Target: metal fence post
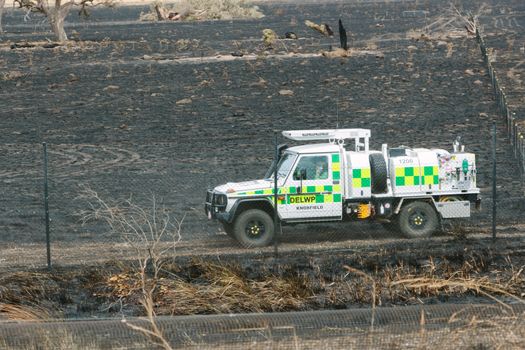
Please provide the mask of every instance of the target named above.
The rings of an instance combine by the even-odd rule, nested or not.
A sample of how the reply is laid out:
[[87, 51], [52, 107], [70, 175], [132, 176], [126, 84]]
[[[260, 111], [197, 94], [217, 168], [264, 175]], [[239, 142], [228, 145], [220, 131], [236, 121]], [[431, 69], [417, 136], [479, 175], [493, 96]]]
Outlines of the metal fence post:
[[492, 195], [493, 199], [492, 208], [492, 237], [494, 241], [496, 238], [496, 182], [496, 122], [493, 122], [493, 135], [492, 142], [493, 140], [492, 151], [493, 170], [492, 179]]
[[274, 171], [274, 226], [275, 235], [274, 236], [274, 250], [275, 258], [279, 257], [278, 256], [279, 234], [278, 226], [279, 222], [278, 217], [278, 169], [277, 169], [279, 158], [278, 144], [277, 138], [277, 134], [275, 134], [274, 139], [274, 145], [275, 149], [274, 156], [274, 162], [275, 164]]
[[519, 160], [520, 164], [520, 168], [522, 177], [522, 185], [525, 184], [525, 143], [524, 136], [521, 132], [518, 139], [519, 141], [519, 150], [520, 156]]
[[46, 241], [47, 261], [47, 266], [48, 270], [51, 270], [51, 260], [50, 237], [49, 213], [48, 196], [48, 162], [47, 145], [44, 141], [43, 145], [44, 167], [44, 200], [45, 222]]

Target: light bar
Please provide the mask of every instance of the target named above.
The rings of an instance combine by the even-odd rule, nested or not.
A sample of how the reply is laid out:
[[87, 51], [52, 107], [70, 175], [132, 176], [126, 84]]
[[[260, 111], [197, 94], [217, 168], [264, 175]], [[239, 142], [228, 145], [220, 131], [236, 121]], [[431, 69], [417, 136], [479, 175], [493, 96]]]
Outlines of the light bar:
[[299, 130], [283, 131], [282, 134], [286, 138], [297, 141], [327, 140], [361, 139], [360, 138], [368, 139], [370, 137], [371, 133], [369, 129], [321, 129], [319, 130]]

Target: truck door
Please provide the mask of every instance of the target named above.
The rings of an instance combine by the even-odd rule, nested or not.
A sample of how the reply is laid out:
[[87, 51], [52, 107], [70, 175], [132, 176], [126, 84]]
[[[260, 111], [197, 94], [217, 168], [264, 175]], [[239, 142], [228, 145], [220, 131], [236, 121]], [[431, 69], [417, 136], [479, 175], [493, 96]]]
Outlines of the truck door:
[[289, 220], [307, 221], [312, 220], [334, 220], [341, 219], [342, 215], [342, 206], [340, 160], [339, 153], [326, 153], [324, 154], [309, 154], [301, 155], [297, 161], [295, 167], [292, 172], [288, 177], [284, 186], [280, 189], [279, 204], [279, 213], [282, 219]]

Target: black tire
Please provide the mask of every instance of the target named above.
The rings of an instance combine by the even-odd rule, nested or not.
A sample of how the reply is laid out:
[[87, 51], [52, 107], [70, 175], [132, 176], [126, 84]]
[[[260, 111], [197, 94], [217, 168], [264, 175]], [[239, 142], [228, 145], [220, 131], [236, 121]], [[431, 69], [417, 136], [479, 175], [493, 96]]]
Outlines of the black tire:
[[372, 193], [376, 194], [381, 193], [386, 193], [388, 189], [387, 184], [387, 166], [384, 158], [382, 154], [374, 153], [369, 155], [369, 159], [371, 170], [371, 189]]
[[438, 215], [435, 209], [427, 202], [415, 201], [416, 202], [411, 202], [403, 206], [398, 217], [398, 221], [399, 229], [404, 236], [409, 238], [428, 237], [438, 229], [439, 221]]
[[269, 214], [261, 210], [255, 209], [250, 209], [240, 214], [233, 225], [233, 232], [234, 236], [239, 243], [245, 247], [263, 247], [268, 245], [273, 241], [275, 233], [273, 220]]

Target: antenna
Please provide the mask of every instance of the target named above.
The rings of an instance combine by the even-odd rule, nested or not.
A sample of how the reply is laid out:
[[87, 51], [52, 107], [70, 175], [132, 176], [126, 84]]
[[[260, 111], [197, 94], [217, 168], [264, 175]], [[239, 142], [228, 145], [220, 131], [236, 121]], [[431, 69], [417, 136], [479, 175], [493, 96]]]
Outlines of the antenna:
[[338, 108], [340, 93], [340, 85], [338, 84], [337, 94], [336, 107], [336, 129], [339, 129], [339, 108]]

